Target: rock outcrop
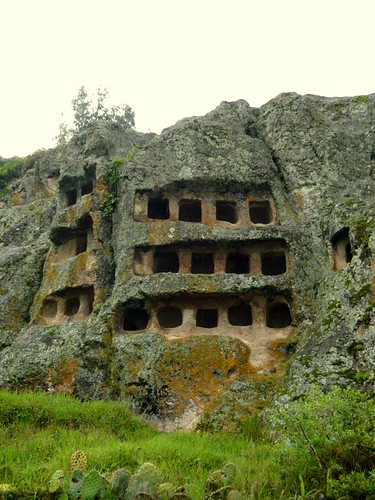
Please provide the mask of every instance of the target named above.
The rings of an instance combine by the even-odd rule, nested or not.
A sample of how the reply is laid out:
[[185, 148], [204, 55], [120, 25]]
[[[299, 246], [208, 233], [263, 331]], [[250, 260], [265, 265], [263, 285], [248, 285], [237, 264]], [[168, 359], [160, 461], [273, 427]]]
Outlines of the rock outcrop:
[[353, 384], [369, 391], [374, 388], [375, 343], [373, 274], [374, 262], [375, 95], [346, 98], [327, 98], [289, 94], [280, 95], [257, 110], [243, 101], [224, 103], [205, 116], [184, 119], [155, 137], [101, 122], [57, 149], [38, 152], [28, 159], [23, 175], [9, 186], [0, 204], [0, 387], [59, 391], [85, 398], [123, 399], [137, 412], [148, 415], [167, 429], [174, 427], [236, 425], [241, 418], [270, 404], [277, 394], [285, 393], [298, 398], [312, 383], [328, 386]]

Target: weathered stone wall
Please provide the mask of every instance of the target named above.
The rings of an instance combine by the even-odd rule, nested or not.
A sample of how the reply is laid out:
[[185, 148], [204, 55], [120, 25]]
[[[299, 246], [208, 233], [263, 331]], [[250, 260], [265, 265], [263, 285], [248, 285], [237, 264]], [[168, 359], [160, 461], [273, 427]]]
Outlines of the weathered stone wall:
[[281, 391], [298, 397], [311, 384], [355, 384], [365, 389], [373, 388], [375, 349], [373, 306], [374, 245], [375, 97], [329, 98], [283, 94], [256, 110], [243, 101], [224, 103], [204, 117], [184, 119], [155, 137], [100, 124], [63, 147], [40, 153], [25, 175], [11, 185], [0, 209], [1, 274], [0, 315], [0, 386], [61, 391], [84, 397], [125, 399], [135, 411], [150, 415], [167, 428], [192, 426], [205, 414], [204, 425], [234, 425], [237, 418], [264, 407]]

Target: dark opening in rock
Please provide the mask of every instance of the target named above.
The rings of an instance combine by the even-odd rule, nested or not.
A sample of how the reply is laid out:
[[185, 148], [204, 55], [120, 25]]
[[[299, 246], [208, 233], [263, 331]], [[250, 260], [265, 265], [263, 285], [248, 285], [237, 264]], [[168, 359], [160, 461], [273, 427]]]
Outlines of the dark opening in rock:
[[203, 253], [192, 253], [191, 260], [191, 273], [196, 274], [214, 274], [214, 259], [213, 254]]
[[238, 326], [248, 326], [252, 324], [252, 310], [249, 304], [241, 304], [240, 305], [232, 306], [228, 307], [228, 320], [231, 325]]
[[352, 258], [352, 251], [351, 246], [349, 241], [345, 246], [345, 255], [346, 263], [347, 263], [351, 262]]
[[178, 253], [174, 252], [155, 252], [153, 262], [153, 272], [158, 273], [167, 272], [178, 273], [179, 269], [179, 258]]
[[51, 299], [46, 299], [43, 304], [41, 312], [41, 315], [46, 318], [53, 318], [56, 316], [57, 312], [57, 303], [55, 300]]
[[286, 272], [286, 260], [284, 252], [271, 252], [267, 253], [263, 253], [261, 256], [262, 274], [267, 275], [277, 275], [282, 274]]
[[288, 304], [284, 303], [274, 303], [272, 304], [268, 304], [266, 314], [266, 326], [272, 328], [283, 328], [288, 326], [291, 324], [292, 320]]
[[218, 313], [217, 309], [198, 309], [196, 313], [196, 326], [206, 328], [214, 328], [218, 326]]
[[76, 238], [76, 255], [78, 255], [81, 253], [85, 252], [87, 249], [87, 233], [86, 233]]
[[71, 298], [67, 298], [65, 303], [64, 314], [67, 316], [73, 316], [77, 314], [79, 310], [80, 306], [80, 301], [78, 297], [69, 297]]
[[249, 209], [250, 219], [252, 223], [257, 224], [268, 224], [272, 222], [272, 210], [270, 204], [268, 200], [261, 201], [249, 201]]
[[183, 221], [194, 222], [201, 222], [202, 217], [201, 202], [200, 200], [180, 200], [179, 205], [179, 220]]
[[250, 272], [249, 260], [249, 256], [245, 254], [237, 253], [232, 253], [227, 256], [225, 272], [228, 273], [241, 274]]
[[132, 331], [143, 330], [147, 328], [148, 323], [149, 319], [149, 315], [146, 309], [142, 308], [138, 308], [136, 309], [129, 309], [125, 310], [124, 314], [123, 323], [123, 329], [127, 331]]
[[77, 203], [77, 194], [76, 190], [71, 190], [67, 192], [66, 193], [66, 206], [71, 206]]
[[92, 193], [94, 188], [93, 182], [91, 180], [84, 184], [81, 190], [81, 193], [82, 195], [86, 195]]
[[352, 258], [352, 250], [349, 238], [349, 228], [344, 228], [339, 231], [333, 236], [331, 241], [334, 254], [334, 269], [339, 270], [343, 268], [347, 263], [351, 262]]
[[179, 308], [170, 306], [166, 306], [159, 310], [157, 314], [158, 321], [161, 327], [166, 328], [174, 328], [180, 326], [182, 323], [182, 313]]
[[161, 220], [169, 219], [170, 214], [169, 211], [169, 201], [167, 198], [159, 197], [149, 198], [148, 203], [148, 218], [155, 219], [163, 219]]
[[234, 202], [221, 200], [216, 202], [216, 220], [226, 221], [230, 223], [237, 223], [238, 219], [237, 210], [237, 204]]

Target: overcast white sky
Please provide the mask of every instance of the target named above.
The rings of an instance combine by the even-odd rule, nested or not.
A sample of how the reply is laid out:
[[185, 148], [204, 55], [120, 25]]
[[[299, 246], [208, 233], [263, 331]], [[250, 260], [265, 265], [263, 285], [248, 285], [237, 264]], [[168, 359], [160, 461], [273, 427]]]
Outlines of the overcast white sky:
[[1, 39], [0, 46], [0, 156], [26, 155], [40, 148], [53, 147], [61, 116], [67, 121], [71, 115], [71, 101], [82, 84], [93, 92], [98, 86], [107, 87], [114, 104], [127, 103], [136, 111], [136, 130], [159, 132], [184, 117], [205, 114], [224, 100], [246, 99], [252, 106], [260, 106], [281, 92], [291, 91], [331, 96], [360, 95], [375, 92], [375, 39], [374, 34], [375, 0], [70, 0], [0, 0]]

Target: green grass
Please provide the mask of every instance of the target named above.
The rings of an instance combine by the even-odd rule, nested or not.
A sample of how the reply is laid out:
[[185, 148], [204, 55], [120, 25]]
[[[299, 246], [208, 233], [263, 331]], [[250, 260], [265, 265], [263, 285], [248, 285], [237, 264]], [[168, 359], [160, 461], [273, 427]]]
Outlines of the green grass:
[[89, 459], [89, 467], [105, 473], [121, 467], [128, 467], [133, 471], [146, 461], [152, 462], [159, 468], [166, 480], [176, 485], [185, 485], [193, 498], [200, 499], [204, 498], [204, 486], [209, 473], [224, 466], [228, 462], [233, 462], [238, 470], [236, 485], [240, 490], [249, 491], [255, 479], [261, 484], [267, 481], [268, 489], [276, 488], [282, 477], [274, 471], [274, 452], [271, 446], [253, 442], [247, 437], [221, 433], [216, 434], [179, 432], [168, 434], [158, 432], [130, 414], [126, 407], [118, 403], [104, 402], [79, 402], [67, 396], [26, 393], [13, 393], [2, 391], [0, 395], [0, 483], [12, 484], [19, 492], [40, 492], [46, 487], [51, 476], [56, 470], [66, 468], [71, 454], [77, 449], [84, 450]]
[[[176, 432], [167, 434], [156, 431], [141, 420], [134, 418], [123, 404], [111, 402], [80, 402], [68, 396], [27, 393], [0, 392], [0, 483], [13, 485], [21, 498], [43, 498], [51, 476], [57, 469], [66, 469], [71, 455], [76, 450], [82, 450], [87, 454], [89, 469], [96, 469], [104, 474], [126, 466], [133, 474], [143, 462], [152, 462], [161, 472], [165, 480], [177, 486], [185, 486], [192, 499], [205, 499], [204, 491], [207, 478], [212, 471], [223, 468], [229, 461], [236, 466], [237, 473], [233, 486], [242, 492], [244, 499], [273, 499], [312, 498], [312, 491], [327, 491], [326, 478], [332, 476], [331, 490], [338, 493], [325, 498], [341, 498], [344, 490], [350, 488], [354, 480], [368, 493], [375, 484], [364, 467], [346, 466], [346, 457], [355, 457], [354, 451], [363, 443], [371, 450], [373, 437], [368, 432], [370, 424], [366, 423], [360, 428], [365, 440], [346, 430], [353, 427], [352, 410], [362, 419], [362, 412], [371, 417], [374, 403], [363, 395], [337, 390], [326, 396], [316, 391], [303, 401], [291, 404], [290, 411], [276, 410], [273, 442], [269, 429], [260, 425], [259, 419], [253, 417], [244, 423], [242, 432], [236, 433]], [[308, 437], [308, 442], [299, 431], [302, 422]], [[319, 424], [330, 433], [327, 440], [320, 430]], [[333, 466], [346, 473], [341, 479]], [[335, 442], [335, 448], [331, 450], [326, 445]], [[258, 483], [258, 493], [254, 493], [254, 482]], [[348, 498], [362, 498], [351, 493]], [[283, 441], [280, 430], [288, 437]], [[286, 420], [289, 428], [284, 431]], [[336, 406], [338, 413], [331, 410]], [[344, 437], [340, 442], [340, 432]], [[350, 417], [346, 425], [346, 416]], [[372, 451], [368, 457], [372, 460]]]

